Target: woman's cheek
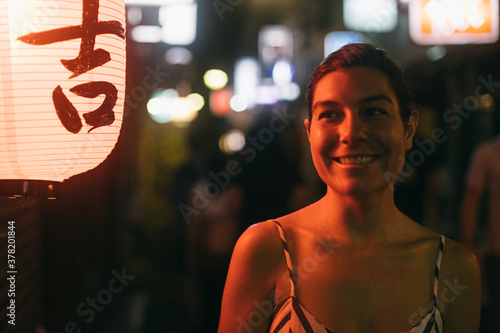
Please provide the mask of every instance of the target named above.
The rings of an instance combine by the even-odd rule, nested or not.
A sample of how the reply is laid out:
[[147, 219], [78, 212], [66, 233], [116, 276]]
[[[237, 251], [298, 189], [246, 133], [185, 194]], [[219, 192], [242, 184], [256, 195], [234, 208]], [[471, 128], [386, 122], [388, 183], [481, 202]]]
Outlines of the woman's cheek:
[[330, 156], [334, 146], [331, 136], [324, 132], [317, 129], [316, 133], [310, 133], [312, 134], [310, 138], [311, 142], [311, 152], [313, 160], [317, 170], [319, 171], [325, 167], [328, 168], [328, 165], [324, 165], [329, 163], [329, 156]]
[[315, 127], [316, 131], [313, 133], [315, 142], [318, 146], [323, 148], [327, 148], [335, 146], [337, 138], [336, 137], [335, 131], [334, 129], [327, 126], [321, 126], [321, 124], [319, 124], [319, 125]]

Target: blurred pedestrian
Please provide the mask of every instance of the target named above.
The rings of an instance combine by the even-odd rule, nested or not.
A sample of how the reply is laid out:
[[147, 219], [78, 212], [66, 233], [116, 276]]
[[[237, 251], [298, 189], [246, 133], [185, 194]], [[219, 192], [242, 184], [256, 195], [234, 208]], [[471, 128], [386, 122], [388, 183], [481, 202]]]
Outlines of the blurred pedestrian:
[[[486, 288], [488, 299], [488, 322], [489, 328], [485, 331], [493, 333], [500, 333], [500, 134], [494, 138], [478, 145], [474, 150], [471, 158], [466, 180], [465, 192], [463, 197], [461, 214], [463, 243], [471, 249], [482, 262], [485, 275]], [[481, 198], [486, 191], [488, 195], [488, 218], [485, 238], [481, 245], [476, 242]]]

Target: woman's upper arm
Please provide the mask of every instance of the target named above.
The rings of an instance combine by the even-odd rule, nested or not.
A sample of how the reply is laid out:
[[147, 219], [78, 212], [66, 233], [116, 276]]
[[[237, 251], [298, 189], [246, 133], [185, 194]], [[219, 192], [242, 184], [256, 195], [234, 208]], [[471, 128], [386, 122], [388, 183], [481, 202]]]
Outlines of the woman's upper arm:
[[239, 239], [234, 249], [226, 281], [222, 302], [221, 314], [218, 333], [246, 332], [267, 332], [274, 306], [273, 295], [279, 264], [283, 257], [280, 239], [275, 225], [271, 222], [263, 222], [252, 226], [245, 231]]
[[440, 300], [447, 303], [448, 307], [448, 313], [444, 325], [444, 333], [475, 333], [479, 332], [479, 328], [481, 311], [481, 285], [480, 270], [478, 262], [472, 252], [463, 246], [455, 242], [450, 241], [450, 246], [444, 250], [447, 251], [447, 258], [443, 258], [443, 265], [447, 259], [448, 263], [442, 268], [445, 278], [440, 283], [439, 294]]

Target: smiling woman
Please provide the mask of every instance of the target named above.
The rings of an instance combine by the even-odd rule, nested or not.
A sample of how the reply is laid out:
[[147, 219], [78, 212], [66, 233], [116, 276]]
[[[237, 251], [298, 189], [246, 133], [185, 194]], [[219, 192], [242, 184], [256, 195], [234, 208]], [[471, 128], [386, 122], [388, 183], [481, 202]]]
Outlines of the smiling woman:
[[[410, 95], [399, 69], [384, 51], [364, 43], [348, 45], [328, 56], [313, 73], [308, 86], [307, 98], [309, 117], [304, 121], [316, 170], [327, 186], [327, 193], [322, 199], [292, 214], [255, 224], [246, 230], [235, 247], [225, 286], [219, 332], [388, 332], [406, 332], [421, 333], [444, 332], [465, 333], [478, 332], [480, 311], [480, 278], [477, 260], [465, 247], [419, 225], [396, 208], [393, 195], [393, 184], [387, 181], [386, 173], [399, 174], [402, 167], [400, 160], [411, 147], [418, 120], [418, 112], [411, 108]], [[451, 297], [452, 290], [459, 291]]]

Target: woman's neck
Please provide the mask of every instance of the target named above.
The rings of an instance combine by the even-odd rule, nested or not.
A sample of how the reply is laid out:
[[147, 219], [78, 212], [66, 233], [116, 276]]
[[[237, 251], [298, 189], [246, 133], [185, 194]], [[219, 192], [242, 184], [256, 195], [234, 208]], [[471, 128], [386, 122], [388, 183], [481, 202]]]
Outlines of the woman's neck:
[[348, 196], [337, 193], [332, 190], [328, 189], [327, 194], [319, 201], [321, 216], [321, 220], [324, 220], [324, 229], [332, 229], [332, 233], [338, 241], [357, 247], [367, 247], [382, 243], [390, 242], [397, 234], [404, 216], [396, 207], [394, 201], [393, 194], [390, 190], [368, 196]]

